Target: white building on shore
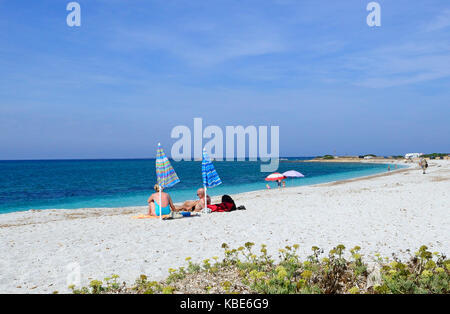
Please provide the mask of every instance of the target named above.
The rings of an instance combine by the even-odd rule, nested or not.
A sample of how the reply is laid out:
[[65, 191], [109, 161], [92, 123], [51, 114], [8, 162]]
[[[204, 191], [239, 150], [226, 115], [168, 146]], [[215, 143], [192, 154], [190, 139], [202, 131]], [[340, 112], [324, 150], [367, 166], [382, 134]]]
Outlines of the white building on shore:
[[407, 153], [406, 155], [405, 153], [405, 158], [408, 159], [418, 158], [422, 156], [424, 154], [422, 153]]

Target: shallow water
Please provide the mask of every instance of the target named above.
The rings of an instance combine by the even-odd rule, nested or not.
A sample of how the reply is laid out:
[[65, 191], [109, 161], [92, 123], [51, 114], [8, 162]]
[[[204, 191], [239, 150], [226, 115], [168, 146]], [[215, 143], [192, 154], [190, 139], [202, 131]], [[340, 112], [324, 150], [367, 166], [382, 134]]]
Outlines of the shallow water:
[[[34, 161], [0, 161], [0, 213], [4, 213], [24, 210], [58, 208], [65, 209], [101, 207], [145, 206], [147, 198], [152, 192], [152, 187], [156, 182], [155, 159], [137, 159], [135, 160], [88, 160]], [[281, 162], [278, 171], [296, 170], [304, 174], [304, 178], [286, 180], [287, 186], [309, 185], [369, 175], [387, 171], [387, 165], [383, 164], [353, 163]], [[269, 173], [260, 173], [260, 162], [241, 161], [227, 162], [214, 162], [214, 164], [223, 184], [207, 191], [209, 195], [231, 194], [256, 190], [265, 189], [266, 183], [264, 179]], [[175, 202], [196, 198], [196, 189], [202, 186], [201, 162], [171, 162], [182, 182], [167, 190]], [[276, 188], [276, 183], [270, 182], [271, 187]], [[307, 158], [289, 158], [293, 159], [309, 159]]]

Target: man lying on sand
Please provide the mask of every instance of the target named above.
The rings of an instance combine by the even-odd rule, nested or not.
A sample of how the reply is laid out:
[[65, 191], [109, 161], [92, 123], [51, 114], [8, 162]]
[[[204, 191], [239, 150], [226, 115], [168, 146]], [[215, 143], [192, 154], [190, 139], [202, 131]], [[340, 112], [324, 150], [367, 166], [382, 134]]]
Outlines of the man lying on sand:
[[[197, 200], [189, 200], [184, 202], [183, 205], [179, 206], [176, 207], [176, 211], [193, 211], [198, 212], [205, 208], [205, 193], [203, 188], [199, 188], [197, 191], [197, 196], [200, 198]], [[207, 205], [211, 205], [211, 200], [209, 196], [207, 196]]]

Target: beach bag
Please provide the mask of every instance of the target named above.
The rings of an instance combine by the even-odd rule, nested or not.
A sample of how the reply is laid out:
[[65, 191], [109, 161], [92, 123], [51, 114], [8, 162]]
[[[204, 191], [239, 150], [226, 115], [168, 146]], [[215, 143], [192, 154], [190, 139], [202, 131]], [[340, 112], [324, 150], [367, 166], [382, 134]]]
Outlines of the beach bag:
[[232, 211], [236, 210], [236, 206], [234, 200], [230, 197], [232, 196], [227, 195], [223, 195], [222, 198], [222, 203], [231, 203], [233, 205], [230, 211]]

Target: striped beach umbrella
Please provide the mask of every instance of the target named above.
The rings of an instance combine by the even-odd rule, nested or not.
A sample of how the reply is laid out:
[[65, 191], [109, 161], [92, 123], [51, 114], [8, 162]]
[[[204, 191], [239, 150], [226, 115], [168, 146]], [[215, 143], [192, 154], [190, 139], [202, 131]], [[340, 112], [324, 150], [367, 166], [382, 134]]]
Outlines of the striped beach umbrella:
[[164, 152], [162, 148], [160, 143], [158, 143], [156, 158], [156, 170], [157, 182], [160, 188], [159, 190], [160, 200], [159, 204], [160, 212], [160, 217], [162, 220], [161, 213], [162, 208], [161, 203], [161, 188], [167, 188], [171, 187], [180, 182], [180, 180], [174, 170]]
[[280, 189], [281, 185], [281, 180], [285, 179], [286, 177], [283, 175], [277, 172], [271, 174], [264, 179], [267, 181], [278, 181], [278, 186]]
[[207, 208], [207, 188], [211, 188], [220, 185], [222, 182], [215, 169], [206, 151], [207, 150], [203, 150], [202, 161], [202, 176], [205, 193], [205, 208]]

